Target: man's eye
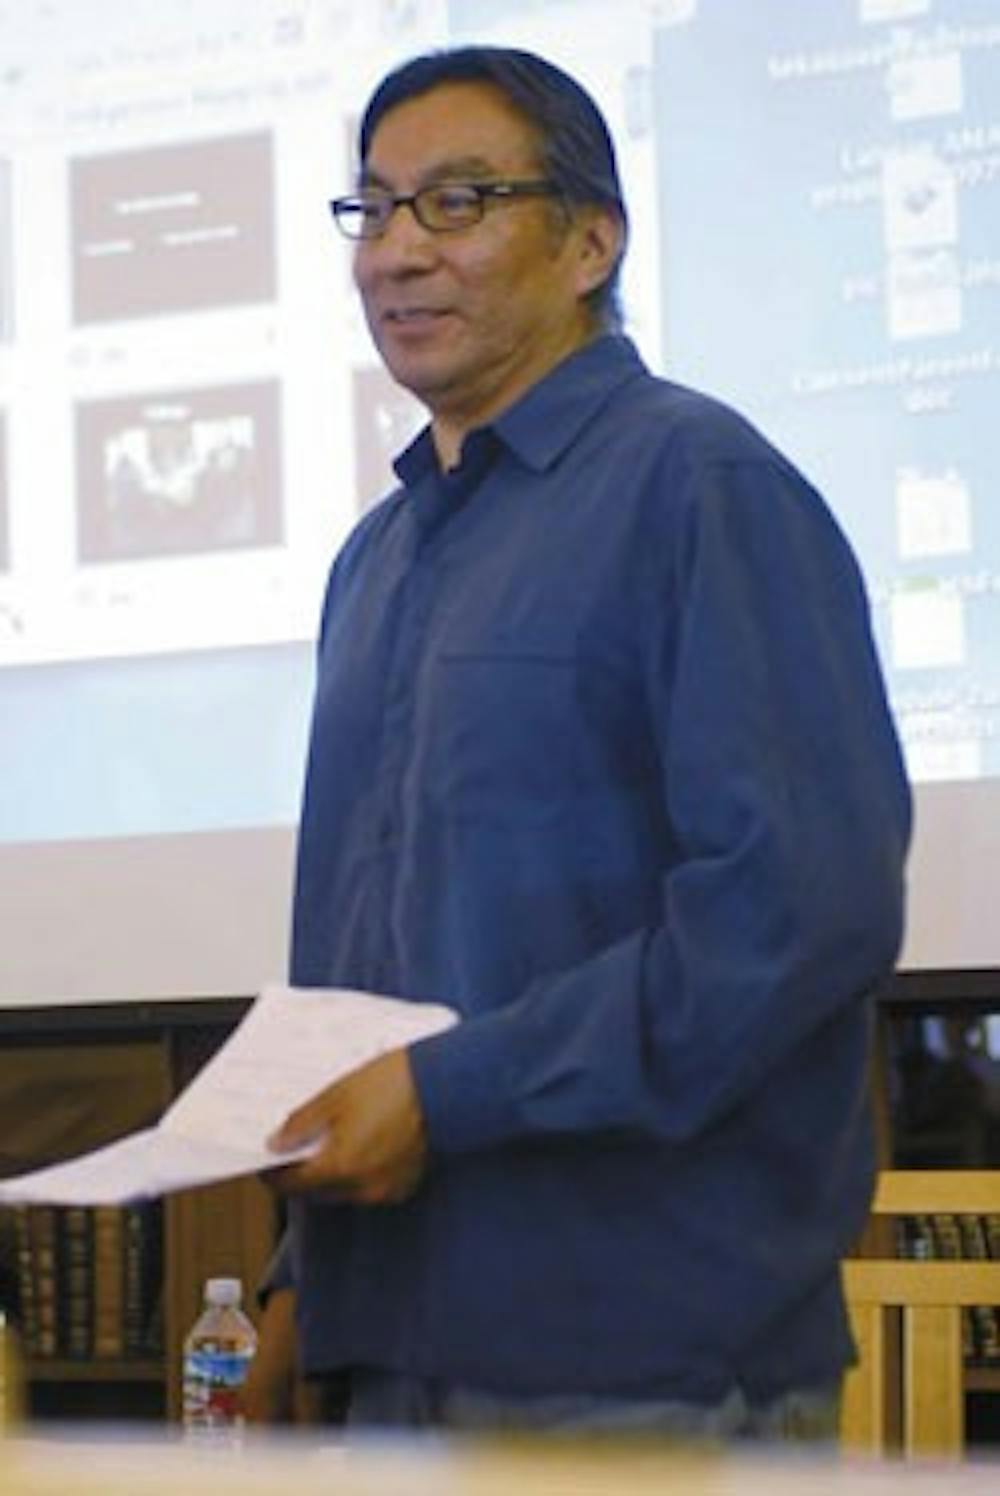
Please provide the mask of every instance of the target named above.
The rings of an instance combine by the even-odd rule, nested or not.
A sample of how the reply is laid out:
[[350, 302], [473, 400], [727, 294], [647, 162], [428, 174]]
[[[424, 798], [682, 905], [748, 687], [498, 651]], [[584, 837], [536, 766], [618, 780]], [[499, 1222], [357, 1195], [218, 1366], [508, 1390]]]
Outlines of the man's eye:
[[433, 198], [435, 210], [445, 216], [463, 216], [475, 209], [477, 202], [477, 195], [473, 189], [465, 186], [444, 186], [434, 190]]

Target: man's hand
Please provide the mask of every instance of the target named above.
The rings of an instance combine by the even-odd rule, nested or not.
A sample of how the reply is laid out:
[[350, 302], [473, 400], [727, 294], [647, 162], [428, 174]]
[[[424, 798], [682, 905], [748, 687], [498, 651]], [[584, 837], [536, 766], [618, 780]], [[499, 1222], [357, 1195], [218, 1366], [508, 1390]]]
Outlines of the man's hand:
[[268, 1142], [278, 1153], [316, 1138], [322, 1139], [319, 1150], [309, 1158], [266, 1173], [267, 1182], [284, 1195], [318, 1191], [338, 1200], [367, 1205], [398, 1203], [416, 1191], [426, 1165], [427, 1147], [424, 1121], [406, 1049], [385, 1053], [321, 1092], [291, 1113]]

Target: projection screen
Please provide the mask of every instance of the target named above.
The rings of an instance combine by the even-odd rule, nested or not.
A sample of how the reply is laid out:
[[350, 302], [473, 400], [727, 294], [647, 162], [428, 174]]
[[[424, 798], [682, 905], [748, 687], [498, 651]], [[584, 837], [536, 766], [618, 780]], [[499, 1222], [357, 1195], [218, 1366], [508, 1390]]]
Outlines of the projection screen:
[[421, 410], [380, 370], [354, 303], [348, 247], [335, 236], [326, 199], [352, 185], [354, 125], [371, 86], [390, 65], [432, 46], [476, 40], [536, 48], [575, 72], [601, 101], [617, 140], [633, 225], [624, 285], [627, 328], [653, 368], [735, 403], [796, 460], [824, 492], [862, 559], [891, 698], [919, 799], [905, 967], [1000, 966], [1000, 929], [990, 897], [1000, 859], [1000, 512], [996, 429], [1000, 412], [1000, 17], [994, 0], [406, 0], [167, 0], [153, 7], [122, 0], [29, 0], [0, 10], [0, 1004], [245, 995], [284, 974], [290, 882], [320, 597], [330, 557], [360, 516], [391, 484], [390, 458], [420, 426]]

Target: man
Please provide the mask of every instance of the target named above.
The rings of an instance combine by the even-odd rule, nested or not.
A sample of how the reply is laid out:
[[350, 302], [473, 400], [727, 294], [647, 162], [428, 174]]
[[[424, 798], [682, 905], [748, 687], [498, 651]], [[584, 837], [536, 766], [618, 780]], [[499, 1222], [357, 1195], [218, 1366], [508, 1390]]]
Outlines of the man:
[[821, 500], [785, 459], [731, 410], [651, 376], [617, 326], [617, 281], [627, 222], [609, 134], [589, 97], [557, 68], [522, 52], [475, 47], [413, 60], [379, 85], [361, 122], [359, 187], [331, 206], [355, 242], [354, 274], [374, 341], [391, 375], [427, 405], [431, 425], [396, 462], [401, 487], [361, 523], [334, 564], [325, 606], [295, 905], [292, 975], [298, 985], [354, 987], [454, 1005], [456, 1027], [368, 1065], [294, 1113], [273, 1140], [278, 1149], [316, 1135], [319, 1151], [276, 1175], [291, 1204], [290, 1259], [304, 1368], [320, 1378], [351, 1373], [351, 1420], [376, 1423], [778, 1434], [806, 1410], [830, 1433], [840, 1377], [851, 1356], [837, 1263], [865, 1218], [873, 1174], [866, 1079], [872, 989], [890, 972], [899, 941], [909, 802], [853, 557]]

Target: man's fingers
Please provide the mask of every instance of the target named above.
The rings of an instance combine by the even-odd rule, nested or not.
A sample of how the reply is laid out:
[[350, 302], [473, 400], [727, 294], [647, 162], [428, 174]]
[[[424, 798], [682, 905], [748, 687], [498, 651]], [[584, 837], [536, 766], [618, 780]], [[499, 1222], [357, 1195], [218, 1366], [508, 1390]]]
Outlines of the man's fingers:
[[422, 1172], [416, 1168], [403, 1172], [379, 1174], [370, 1177], [344, 1174], [338, 1178], [331, 1177], [330, 1161], [317, 1157], [275, 1167], [262, 1172], [262, 1182], [277, 1194], [285, 1198], [307, 1193], [315, 1200], [336, 1204], [349, 1204], [373, 1206], [389, 1206], [403, 1202], [415, 1192], [421, 1182]]
[[327, 1172], [321, 1173], [311, 1159], [284, 1165], [279, 1165], [265, 1171], [262, 1176], [263, 1182], [276, 1193], [286, 1197], [309, 1192], [315, 1198], [337, 1203], [343, 1203], [355, 1198], [350, 1184], [346, 1179], [342, 1184], [331, 1183]]
[[[267, 1140], [276, 1157], [266, 1182], [277, 1192], [286, 1195], [310, 1193], [317, 1198], [368, 1205], [395, 1203], [409, 1196], [419, 1185], [427, 1161], [423, 1122], [405, 1051], [388, 1052], [317, 1094], [290, 1113]], [[306, 1147], [309, 1156], [299, 1159], [281, 1158], [282, 1153]]]
[[327, 1091], [292, 1111], [270, 1135], [266, 1141], [269, 1148], [280, 1153], [316, 1140], [329, 1128], [331, 1111]]

